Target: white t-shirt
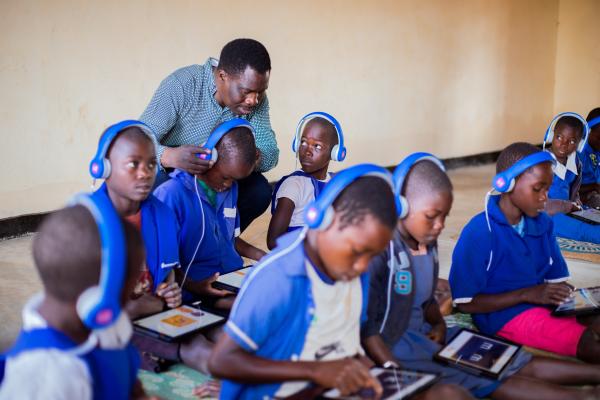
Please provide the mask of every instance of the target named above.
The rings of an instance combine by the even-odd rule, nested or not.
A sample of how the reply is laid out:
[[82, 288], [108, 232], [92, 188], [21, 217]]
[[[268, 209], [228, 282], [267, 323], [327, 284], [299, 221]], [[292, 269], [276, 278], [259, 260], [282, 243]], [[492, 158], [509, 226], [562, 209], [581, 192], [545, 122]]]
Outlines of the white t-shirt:
[[[362, 291], [360, 277], [347, 282], [338, 281], [332, 284], [325, 283], [316, 271], [314, 266], [307, 261], [306, 266], [307, 274], [311, 282], [311, 289], [315, 307], [312, 321], [306, 336], [302, 352], [299, 357], [299, 361], [330, 361], [364, 354], [360, 341], [360, 319], [362, 307]], [[297, 382], [285, 382], [276, 393], [276, 397], [286, 397], [303, 389], [309, 383], [302, 381]]]
[[[314, 200], [314, 188], [310, 178], [305, 176], [290, 176], [280, 186], [276, 195], [275, 208], [280, 197], [285, 197], [293, 201], [295, 207], [289, 225], [291, 227], [301, 227], [305, 225], [304, 218], [304, 210], [309, 203]], [[331, 179], [328, 173], [326, 179], [319, 182], [327, 182]]]

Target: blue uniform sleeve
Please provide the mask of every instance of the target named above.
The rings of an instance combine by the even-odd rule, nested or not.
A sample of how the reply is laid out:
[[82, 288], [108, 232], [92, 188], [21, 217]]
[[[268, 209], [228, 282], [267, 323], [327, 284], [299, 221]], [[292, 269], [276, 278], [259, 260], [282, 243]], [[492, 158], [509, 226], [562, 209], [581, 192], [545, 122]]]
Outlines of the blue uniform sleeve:
[[289, 304], [291, 300], [293, 292], [290, 280], [286, 278], [285, 272], [278, 270], [276, 264], [271, 267], [264, 265], [257, 265], [245, 281], [236, 299], [228, 321], [225, 326], [225, 331], [240, 347], [251, 353], [258, 351], [265, 343], [276, 329], [280, 327], [285, 316], [290, 310]]
[[454, 304], [468, 303], [487, 285], [487, 273], [493, 261], [492, 244], [490, 235], [485, 222], [485, 218], [481, 219], [481, 215], [472, 220], [466, 225], [461, 234], [453, 253], [449, 279]]
[[545, 282], [552, 283], [562, 282], [566, 281], [571, 277], [565, 260], [560, 250], [553, 228], [550, 229], [546, 240], [549, 240], [550, 246], [550, 258], [549, 262], [551, 263], [550, 267], [545, 277]]

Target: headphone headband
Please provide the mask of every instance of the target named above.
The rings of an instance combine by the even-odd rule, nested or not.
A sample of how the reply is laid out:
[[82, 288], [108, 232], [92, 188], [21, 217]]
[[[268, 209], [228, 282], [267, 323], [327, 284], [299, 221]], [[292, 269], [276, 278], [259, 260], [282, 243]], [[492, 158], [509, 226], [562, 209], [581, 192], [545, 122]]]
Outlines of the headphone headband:
[[107, 179], [110, 175], [111, 169], [109, 160], [107, 158], [108, 149], [119, 133], [127, 128], [134, 127], [140, 128], [152, 141], [154, 146], [156, 139], [153, 132], [149, 126], [138, 120], [125, 120], [108, 127], [102, 134], [99, 141], [96, 153], [89, 165], [89, 172], [93, 179]]
[[254, 137], [256, 136], [255, 131], [253, 127], [247, 120], [240, 118], [236, 118], [223, 122], [220, 124], [212, 131], [203, 147], [211, 150], [211, 154], [201, 154], [201, 158], [207, 160], [212, 160], [216, 162], [218, 158], [218, 154], [216, 148], [217, 144], [222, 138], [222, 137], [230, 131], [236, 128], [241, 127], [249, 129]]
[[346, 157], [347, 152], [344, 143], [344, 138], [342, 129], [340, 123], [331, 115], [325, 112], [317, 111], [306, 114], [301, 119], [297, 125], [295, 135], [292, 144], [292, 149], [294, 153], [298, 153], [300, 145], [302, 132], [308, 122], [315, 118], [322, 118], [328, 121], [334, 126], [338, 140], [338, 144], [333, 147], [331, 153], [331, 160], [336, 161], [343, 161]]
[[385, 180], [393, 191], [393, 185], [390, 173], [385, 169], [379, 166], [372, 164], [359, 164], [336, 173], [319, 195], [318, 198], [311, 202], [306, 209], [304, 216], [305, 221], [309, 228], [316, 229], [324, 229], [332, 222], [334, 213], [333, 204], [336, 199], [343, 190], [352, 183], [359, 178], [367, 176], [375, 176]]
[[519, 176], [531, 167], [544, 162], [549, 162], [553, 165], [557, 164], [555, 158], [548, 152], [544, 151], [540, 151], [525, 157], [514, 164], [509, 168], [504, 171], [497, 174], [493, 180], [492, 185], [495, 190], [501, 193], [506, 193], [511, 191], [514, 187], [516, 179]]
[[587, 122], [588, 126], [590, 130], [596, 126], [600, 124], [600, 116], [594, 118]]
[[405, 180], [413, 166], [419, 162], [424, 161], [430, 161], [437, 165], [441, 170], [445, 172], [445, 168], [442, 162], [436, 157], [433, 154], [425, 152], [417, 152], [406, 157], [395, 169], [393, 173], [394, 192], [397, 210], [399, 218], [404, 218], [408, 214], [409, 204], [402, 192], [404, 187]]
[[101, 245], [101, 267], [99, 284], [86, 289], [79, 297], [77, 303], [77, 311], [84, 324], [91, 329], [104, 328], [114, 323], [118, 318], [121, 312], [120, 301], [126, 274], [126, 244], [124, 231], [120, 218], [108, 196], [102, 191], [97, 191], [93, 195], [81, 194], [76, 196], [71, 200], [70, 205], [83, 205], [90, 211], [98, 227]]
[[585, 146], [587, 142], [590, 129], [588, 122], [580, 115], [576, 113], [572, 112], [564, 112], [560, 113], [554, 117], [546, 130], [542, 147], [544, 150], [547, 143], [553, 141], [554, 132], [556, 125], [561, 118], [569, 116], [576, 118], [582, 122], [582, 137], [578, 145], [577, 152], [581, 152]]

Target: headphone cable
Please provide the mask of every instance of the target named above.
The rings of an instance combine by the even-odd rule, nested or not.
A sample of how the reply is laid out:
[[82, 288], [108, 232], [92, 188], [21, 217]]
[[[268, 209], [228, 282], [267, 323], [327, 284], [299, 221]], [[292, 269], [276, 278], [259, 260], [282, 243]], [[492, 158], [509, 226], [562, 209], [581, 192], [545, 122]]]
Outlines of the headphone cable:
[[194, 185], [197, 198], [200, 206], [202, 219], [202, 232], [199, 240], [197, 244], [194, 252], [186, 268], [185, 274], [181, 284], [181, 288], [183, 288], [190, 268], [199, 249], [200, 245], [203, 240], [205, 232], [205, 220], [202, 201], [199, 193], [196, 176], [194, 176]]

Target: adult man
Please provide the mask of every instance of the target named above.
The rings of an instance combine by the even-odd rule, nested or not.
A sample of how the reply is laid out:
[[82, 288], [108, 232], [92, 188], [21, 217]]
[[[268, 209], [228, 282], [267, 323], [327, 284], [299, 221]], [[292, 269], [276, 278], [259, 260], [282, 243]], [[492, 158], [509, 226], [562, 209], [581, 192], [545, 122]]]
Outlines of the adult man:
[[140, 119], [152, 128], [158, 141], [157, 154], [162, 171], [157, 178], [157, 184], [167, 179], [165, 169], [178, 168], [193, 174], [203, 173], [212, 163], [197, 157], [207, 151], [199, 145], [205, 142], [212, 130], [222, 122], [237, 117], [246, 118], [255, 129], [257, 146], [259, 151], [256, 170], [247, 178], [239, 182], [238, 206], [241, 230], [245, 229], [253, 220], [264, 212], [270, 203], [271, 189], [266, 179], [261, 173], [270, 170], [277, 164], [279, 152], [273, 131], [270, 124], [268, 100], [266, 96], [271, 67], [269, 54], [263, 44], [251, 39], [236, 39], [223, 46], [219, 60], [210, 57], [204, 65], [192, 65], [177, 70], [163, 80]]

